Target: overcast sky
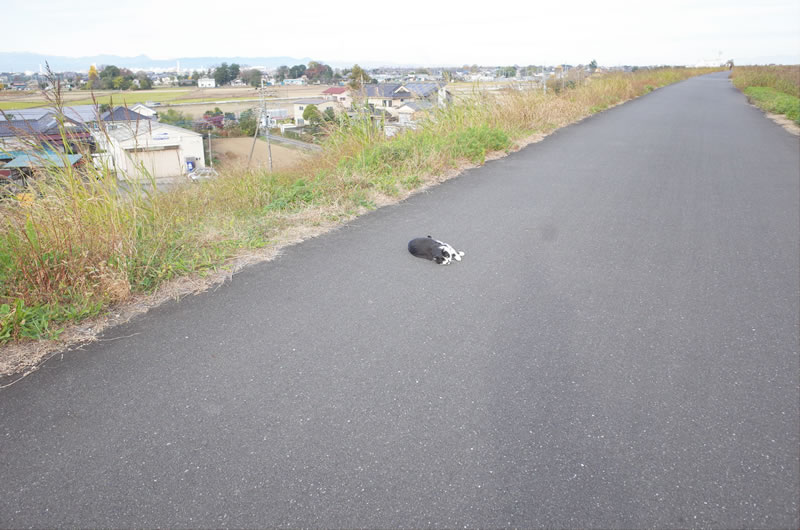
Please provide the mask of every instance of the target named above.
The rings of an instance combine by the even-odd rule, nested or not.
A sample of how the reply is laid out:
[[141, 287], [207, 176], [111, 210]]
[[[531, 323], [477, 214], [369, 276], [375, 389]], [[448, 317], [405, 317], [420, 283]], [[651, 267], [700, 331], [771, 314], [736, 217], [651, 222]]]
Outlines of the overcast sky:
[[692, 64], [721, 55], [740, 64], [775, 62], [800, 64], [800, 0], [722, 0], [673, 1], [577, 0], [540, 2], [529, 0], [485, 0], [481, 2], [414, 0], [384, 1], [380, 0], [310, 1], [242, 0], [230, 1], [138, 0], [134, 2], [101, 0], [3, 0], [2, 51], [29, 52], [72, 57], [105, 54], [132, 56], [143, 54], [160, 59], [181, 57], [270, 56], [309, 57], [323, 62], [434, 65], [580, 64], [595, 59], [602, 65], [639, 64]]

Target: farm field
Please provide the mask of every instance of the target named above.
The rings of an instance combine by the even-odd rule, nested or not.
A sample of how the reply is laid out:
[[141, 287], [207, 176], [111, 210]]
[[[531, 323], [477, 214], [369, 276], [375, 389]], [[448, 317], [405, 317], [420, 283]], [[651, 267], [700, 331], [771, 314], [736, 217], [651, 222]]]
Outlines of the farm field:
[[[237, 94], [232, 94], [224, 89], [200, 89], [191, 93], [201, 97], [195, 98], [185, 97], [179, 100], [164, 102], [158, 107], [159, 112], [167, 108], [172, 108], [194, 119], [201, 117], [205, 111], [217, 107], [224, 112], [239, 114], [244, 111], [258, 107], [258, 92], [252, 89], [230, 89], [249, 91], [244, 95], [238, 92], [238, 97], [230, 97]], [[293, 108], [293, 99], [319, 97], [329, 85], [315, 85], [311, 86], [278, 86], [268, 90], [267, 108], [277, 108], [284, 109], [291, 113]], [[228, 101], [236, 99], [242, 100], [226, 103], [215, 103], [219, 101]]]
[[[163, 106], [184, 103], [198, 103], [240, 99], [255, 99], [259, 97], [257, 90], [251, 87], [237, 87], [207, 88], [186, 87], [182, 88], [169, 88], [135, 91], [94, 91], [94, 97], [98, 104], [108, 103], [133, 105], [137, 103], [156, 102]], [[10, 110], [43, 106], [49, 104], [41, 92], [19, 92], [5, 91], [0, 93], [0, 110]], [[325, 85], [314, 85], [312, 86], [277, 86], [268, 90], [268, 95], [275, 98], [301, 98], [318, 96], [329, 86]], [[62, 94], [65, 105], [76, 105], [93, 104], [92, 93], [87, 91], [69, 91]]]
[[[219, 162], [220, 166], [226, 169], [244, 168], [247, 164], [253, 140], [249, 138], [225, 138], [221, 139], [212, 139], [212, 151]], [[274, 171], [278, 171], [290, 168], [310, 157], [301, 150], [278, 145], [273, 142], [271, 147]], [[256, 141], [251, 168], [267, 168], [269, 163], [267, 145], [266, 141], [260, 139]]]
[[[160, 102], [175, 100], [188, 96], [192, 91], [184, 89], [153, 89], [155, 90], [132, 91], [99, 91], [93, 92], [98, 104], [114, 102], [115, 103], [131, 105], [137, 103], [143, 103], [147, 101]], [[42, 106], [46, 106], [48, 103], [42, 92], [13, 92], [8, 91], [0, 93], [0, 109], [9, 110]], [[76, 105], [93, 104], [92, 93], [87, 91], [68, 91], [61, 94], [65, 105]]]

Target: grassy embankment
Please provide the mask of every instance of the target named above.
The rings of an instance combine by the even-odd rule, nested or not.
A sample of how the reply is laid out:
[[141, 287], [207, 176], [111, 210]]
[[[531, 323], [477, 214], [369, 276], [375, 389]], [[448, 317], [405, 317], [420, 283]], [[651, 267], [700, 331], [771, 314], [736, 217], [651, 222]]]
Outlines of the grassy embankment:
[[544, 94], [539, 91], [477, 93], [435, 113], [422, 129], [388, 140], [367, 122], [350, 122], [333, 130], [322, 154], [289, 171], [238, 170], [201, 184], [183, 186], [169, 192], [153, 193], [147, 183], [122, 196], [118, 191], [116, 178], [107, 171], [85, 169], [83, 174], [70, 169], [52, 169], [33, 183], [33, 194], [0, 202], [0, 343], [17, 340], [58, 337], [63, 324], [98, 314], [111, 305], [127, 300], [134, 293], [152, 292], [173, 278], [216, 270], [241, 251], [271, 246], [292, 228], [334, 224], [403, 197], [466, 164], [482, 164], [488, 153], [511, 150], [518, 141], [554, 130], [586, 116], [662, 86], [712, 70], [666, 69], [597, 77], [581, 87]]
[[758, 66], [736, 67], [732, 70], [731, 78], [735, 86], [745, 94], [751, 102], [763, 110], [775, 114], [783, 115], [800, 126], [800, 66]]

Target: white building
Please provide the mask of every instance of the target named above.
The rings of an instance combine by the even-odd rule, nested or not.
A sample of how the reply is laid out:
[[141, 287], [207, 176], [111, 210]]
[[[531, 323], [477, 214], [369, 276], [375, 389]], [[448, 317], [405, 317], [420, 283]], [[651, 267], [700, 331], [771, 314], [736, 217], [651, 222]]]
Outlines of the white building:
[[306, 125], [303, 114], [309, 105], [315, 105], [320, 114], [324, 113], [328, 108], [332, 109], [337, 113], [343, 110], [341, 105], [334, 101], [330, 101], [320, 98], [297, 99], [293, 104], [293, 116], [296, 125]]
[[215, 88], [216, 84], [215, 79], [206, 77], [198, 79], [198, 88]]
[[156, 116], [157, 112], [151, 108], [141, 103], [138, 103], [129, 108], [133, 111], [146, 117], [151, 119]]
[[110, 159], [109, 164], [120, 180], [147, 180], [152, 177], [157, 181], [173, 181], [177, 177], [185, 176], [191, 171], [205, 166], [204, 161], [203, 138], [200, 134], [189, 130], [148, 120], [146, 123], [134, 123], [110, 126], [105, 134], [97, 133], [95, 137], [98, 147], [106, 152]]

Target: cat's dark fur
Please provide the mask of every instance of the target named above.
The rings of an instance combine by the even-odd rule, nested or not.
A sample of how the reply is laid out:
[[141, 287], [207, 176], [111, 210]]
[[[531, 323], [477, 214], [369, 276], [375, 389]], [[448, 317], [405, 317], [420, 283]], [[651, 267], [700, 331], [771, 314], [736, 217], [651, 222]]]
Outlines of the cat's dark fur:
[[450, 245], [434, 239], [430, 235], [425, 238], [415, 238], [408, 242], [408, 250], [413, 256], [433, 261], [438, 264], [447, 265], [453, 260], [461, 261], [461, 257], [465, 254], [463, 251], [457, 251]]

